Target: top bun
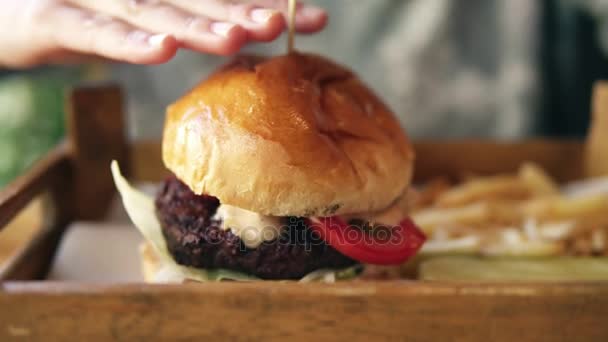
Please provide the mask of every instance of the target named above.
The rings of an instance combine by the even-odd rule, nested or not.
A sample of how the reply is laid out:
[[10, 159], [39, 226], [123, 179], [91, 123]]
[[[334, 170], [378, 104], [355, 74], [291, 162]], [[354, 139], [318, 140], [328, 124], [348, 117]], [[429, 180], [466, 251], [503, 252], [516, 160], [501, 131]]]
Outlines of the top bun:
[[375, 212], [388, 207], [405, 192], [410, 182], [414, 155], [408, 139], [391, 111], [351, 71], [324, 58], [312, 54], [293, 53], [273, 58], [240, 57], [216, 72], [168, 108], [164, 131], [162, 149], [164, 164], [197, 194], [204, 193], [218, 197], [221, 202], [266, 215], [310, 217]]

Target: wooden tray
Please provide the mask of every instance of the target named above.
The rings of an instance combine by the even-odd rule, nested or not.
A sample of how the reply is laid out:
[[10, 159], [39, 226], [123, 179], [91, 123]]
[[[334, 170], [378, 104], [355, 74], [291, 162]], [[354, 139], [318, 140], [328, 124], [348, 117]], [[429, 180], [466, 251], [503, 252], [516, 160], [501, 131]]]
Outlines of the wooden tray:
[[[130, 145], [126, 142], [120, 89], [110, 85], [74, 89], [69, 95], [67, 103], [69, 131], [67, 140], [0, 193], [0, 230], [35, 197], [43, 196], [46, 204], [45, 226], [0, 270], [0, 340], [134, 340], [303, 339], [326, 338], [349, 340], [400, 339], [427, 341], [475, 340], [484, 341], [506, 340], [608, 341], [608, 282], [572, 283], [490, 283], [476, 284], [420, 281], [346, 282], [329, 285], [267, 282], [166, 285], [139, 284], [114, 285], [52, 283], [44, 280], [66, 225], [76, 220], [101, 220], [115, 193], [109, 170], [110, 159], [117, 159], [131, 179], [158, 182], [164, 175], [158, 142], [140, 142]], [[561, 181], [608, 173], [608, 151], [603, 132], [608, 132], [608, 91], [605, 85], [597, 85], [595, 93], [593, 128], [587, 141], [560, 141], [540, 139], [515, 143], [479, 141], [417, 142], [416, 180], [425, 180], [439, 175], [455, 176], [465, 172], [487, 174], [516, 170], [522, 161], [536, 161]]]

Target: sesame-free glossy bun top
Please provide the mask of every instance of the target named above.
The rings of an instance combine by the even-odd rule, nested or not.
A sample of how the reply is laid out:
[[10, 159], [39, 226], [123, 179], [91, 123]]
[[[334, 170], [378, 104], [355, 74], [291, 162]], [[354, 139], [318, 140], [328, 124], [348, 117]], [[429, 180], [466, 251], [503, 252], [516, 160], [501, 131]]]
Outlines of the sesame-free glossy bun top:
[[311, 54], [293, 53], [288, 55], [270, 58], [242, 56], [220, 69], [168, 108], [163, 137], [162, 152], [165, 165], [197, 194], [204, 193], [218, 197], [221, 202], [266, 215], [281, 216], [323, 216], [374, 212], [386, 208], [404, 193], [410, 183], [414, 155], [410, 142], [393, 114], [372, 91], [368, 88], [349, 70], [325, 58]]

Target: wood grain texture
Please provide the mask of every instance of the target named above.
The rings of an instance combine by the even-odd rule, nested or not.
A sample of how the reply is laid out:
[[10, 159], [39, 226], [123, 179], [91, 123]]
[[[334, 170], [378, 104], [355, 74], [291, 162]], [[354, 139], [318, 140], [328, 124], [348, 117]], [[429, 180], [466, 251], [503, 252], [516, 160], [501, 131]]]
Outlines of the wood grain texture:
[[[0, 193], [0, 233], [6, 222], [12, 218], [37, 196], [43, 194], [45, 218], [41, 227], [36, 227], [37, 232], [8, 260], [3, 263], [0, 268], [0, 281], [9, 280], [18, 280], [41, 279], [45, 276], [49, 269], [62, 234], [70, 219], [71, 188], [70, 177], [71, 173], [69, 149], [68, 144], [62, 143], [41, 160], [34, 165], [27, 173], [17, 179]], [[30, 226], [27, 230], [31, 230]]]
[[5, 227], [0, 235], [0, 265], [11, 257], [39, 231], [42, 225], [43, 214], [41, 198], [36, 197]]
[[604, 176], [608, 175], [608, 86], [608, 82], [598, 82], [594, 87], [592, 110], [592, 120], [586, 143], [586, 156], [585, 160], [586, 172], [588, 176], [593, 177]]
[[439, 177], [458, 177], [468, 173], [483, 175], [516, 172], [523, 162], [530, 161], [537, 163], [559, 181], [564, 182], [582, 178], [583, 172], [584, 144], [579, 141], [569, 141], [542, 139], [536, 139], [528, 141], [512, 142], [501, 142], [482, 140], [434, 141], [419, 141], [415, 143], [416, 154], [415, 181], [423, 181]]
[[479, 285], [399, 282], [383, 283], [306, 284], [265, 282], [261, 283], [231, 283], [211, 284], [106, 286], [6, 283], [0, 286], [0, 307], [12, 310], [0, 310], [0, 340], [5, 341], [19, 337], [35, 340], [101, 340], [108, 341], [201, 340], [311, 340], [330, 337], [337, 340], [477, 341], [608, 341], [608, 288], [605, 284], [505, 285]]
[[32, 199], [43, 191], [48, 189], [50, 184], [63, 177], [69, 173], [69, 150], [67, 144], [61, 144], [30, 168], [27, 173], [19, 177], [2, 189], [0, 193], [0, 232]]
[[139, 141], [130, 145], [131, 169], [133, 179], [144, 182], [157, 182], [169, 175], [169, 171], [163, 166], [161, 151], [161, 145], [159, 141]]
[[115, 85], [96, 85], [88, 87], [84, 86], [73, 89], [69, 94], [66, 105], [68, 133], [68, 137], [71, 147], [71, 155], [73, 167], [73, 215], [74, 219], [93, 220], [102, 218], [106, 212], [115, 192], [113, 181], [109, 169], [110, 162], [114, 159], [119, 161], [125, 173], [129, 174], [130, 166], [127, 162], [127, 154], [128, 150], [125, 131], [122, 94], [120, 88]]
[[24, 245], [17, 251], [17, 253], [0, 266], [0, 281], [15, 280], [41, 280], [45, 278], [49, 271], [55, 254], [63, 233], [66, 227], [66, 223], [57, 222], [40, 230]]
[[124, 129], [121, 91], [116, 85], [81, 87], [71, 90], [66, 102], [68, 132], [68, 139], [53, 150], [24, 174], [0, 192], [0, 231], [26, 205], [37, 195], [45, 191], [48, 195], [45, 225], [18, 253], [0, 267], [0, 280], [14, 280], [41, 279], [47, 273], [64, 230], [68, 223], [75, 219], [99, 219], [103, 217], [115, 193], [114, 185], [109, 170], [110, 161], [116, 159], [123, 162], [124, 168], [128, 173], [127, 154], [127, 146]]

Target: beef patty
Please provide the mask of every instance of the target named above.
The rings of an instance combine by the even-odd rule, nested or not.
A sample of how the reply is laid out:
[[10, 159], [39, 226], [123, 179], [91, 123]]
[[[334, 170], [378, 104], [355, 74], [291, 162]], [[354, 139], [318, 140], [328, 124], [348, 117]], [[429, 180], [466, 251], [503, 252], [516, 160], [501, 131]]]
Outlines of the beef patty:
[[216, 197], [194, 194], [185, 184], [173, 177], [165, 181], [156, 198], [156, 214], [161, 223], [163, 234], [170, 252], [178, 264], [208, 269], [221, 268], [238, 271], [265, 279], [298, 279], [315, 270], [326, 268], [344, 268], [358, 263], [343, 255], [318, 238], [306, 225], [303, 219], [292, 217], [283, 219], [283, 229], [279, 238], [263, 243], [256, 249], [247, 248], [238, 236], [234, 235], [229, 229], [225, 230], [221, 228], [221, 222], [212, 218], [221, 203]]

